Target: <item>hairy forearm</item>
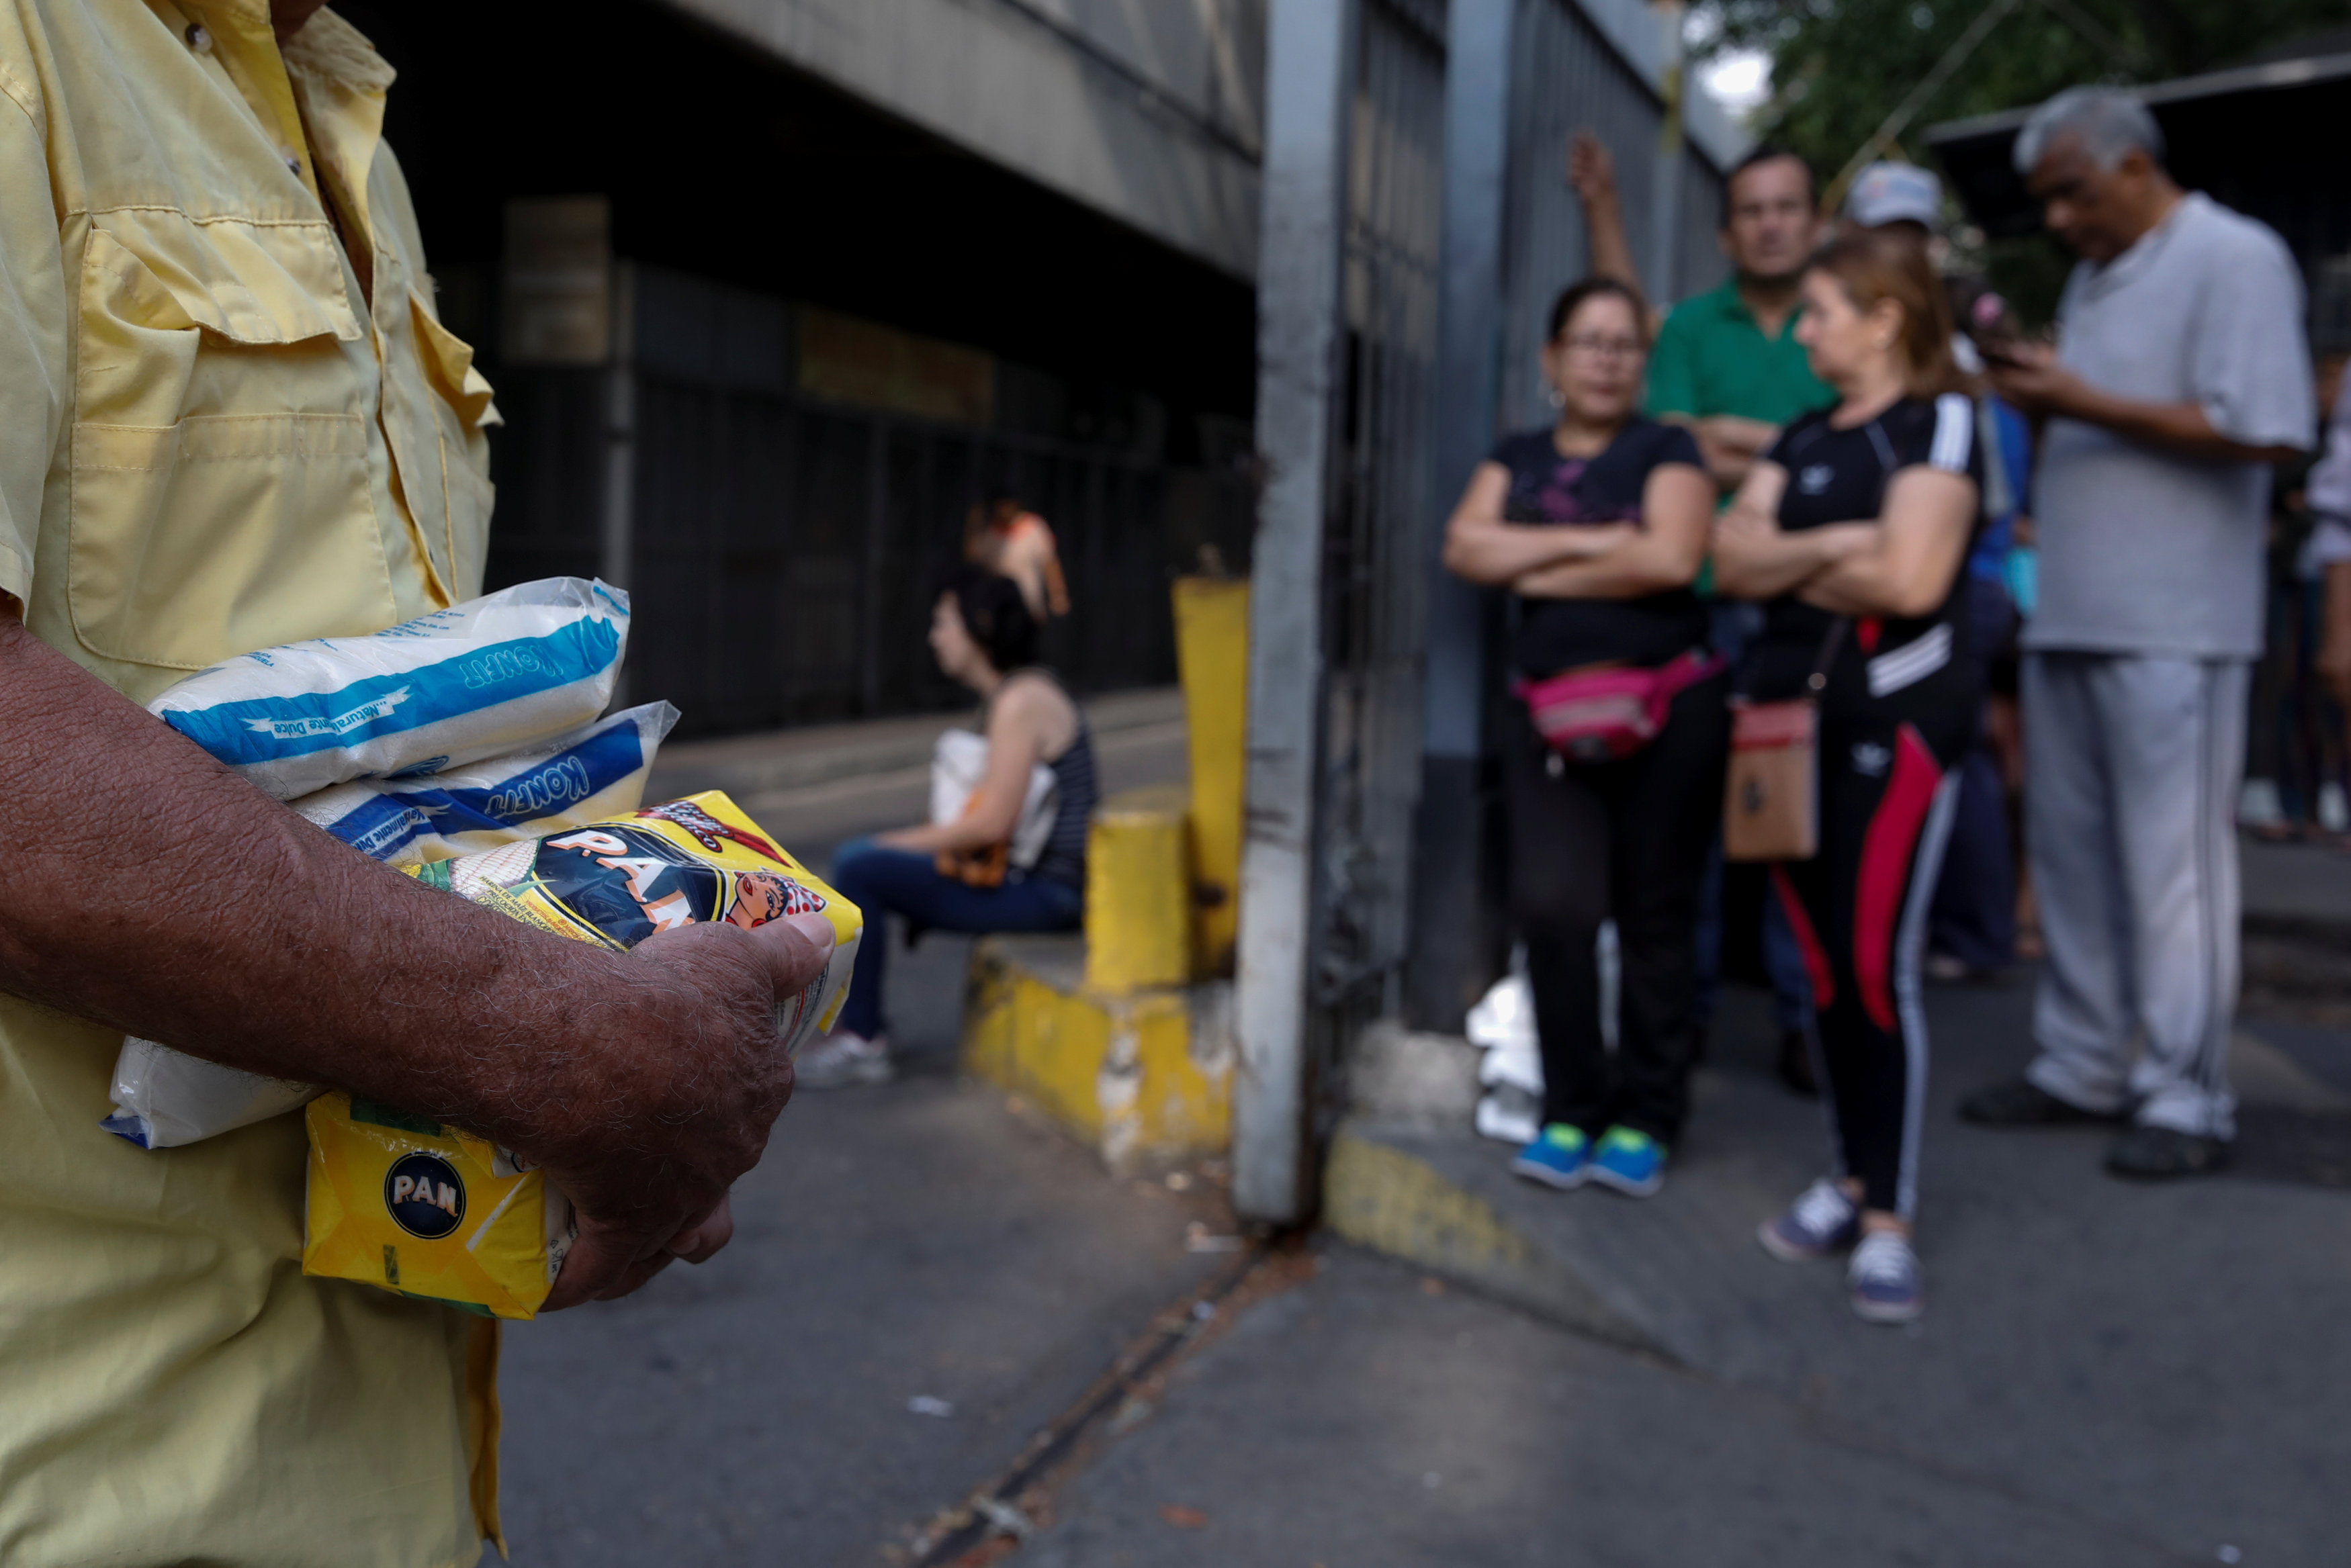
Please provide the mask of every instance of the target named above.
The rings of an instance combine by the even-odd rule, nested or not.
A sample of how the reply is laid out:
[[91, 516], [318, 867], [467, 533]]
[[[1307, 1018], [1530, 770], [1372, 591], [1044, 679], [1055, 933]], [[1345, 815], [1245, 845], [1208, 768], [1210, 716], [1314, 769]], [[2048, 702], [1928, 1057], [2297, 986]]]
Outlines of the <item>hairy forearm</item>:
[[2167, 403], [2146, 402], [2109, 393], [2079, 382], [2056, 413], [2099, 426], [2130, 441], [2181, 455], [2220, 462], [2281, 462], [2297, 454], [2294, 447], [2251, 447], [2219, 433], [2201, 407], [2192, 402]]
[[597, 1122], [600, 1063], [569, 1042], [660, 1032], [666, 982], [660, 971], [599, 949], [543, 934], [382, 867], [303, 821], [26, 633], [14, 616], [0, 612], [0, 989], [235, 1066], [335, 1085], [455, 1122], [519, 1148], [553, 1154]]

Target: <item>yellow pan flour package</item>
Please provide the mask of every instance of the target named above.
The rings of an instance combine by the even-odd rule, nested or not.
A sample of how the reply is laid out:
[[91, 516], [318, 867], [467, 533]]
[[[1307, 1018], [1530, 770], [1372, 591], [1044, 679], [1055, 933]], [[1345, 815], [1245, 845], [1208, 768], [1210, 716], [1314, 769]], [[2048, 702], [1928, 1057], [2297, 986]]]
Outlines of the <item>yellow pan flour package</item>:
[[[569, 1202], [538, 1172], [473, 1136], [334, 1093], [312, 1102], [306, 1112], [310, 1145], [304, 1272], [364, 1282], [501, 1317], [530, 1318], [547, 1296], [572, 1232]], [[723, 793], [712, 792], [542, 837], [405, 869], [407, 874], [555, 934], [622, 950], [672, 927], [723, 919], [749, 929], [797, 913], [823, 912], [833, 926], [837, 945], [818, 980], [779, 1006], [778, 1029], [789, 1052], [831, 1025], [845, 998], [862, 930], [862, 914], [764, 835]]]
[[305, 1273], [360, 1281], [497, 1317], [530, 1319], [546, 1298], [574, 1232], [569, 1204], [537, 1168], [521, 1168], [511, 1155], [472, 1135], [335, 1092], [310, 1102], [305, 1113], [310, 1137]]

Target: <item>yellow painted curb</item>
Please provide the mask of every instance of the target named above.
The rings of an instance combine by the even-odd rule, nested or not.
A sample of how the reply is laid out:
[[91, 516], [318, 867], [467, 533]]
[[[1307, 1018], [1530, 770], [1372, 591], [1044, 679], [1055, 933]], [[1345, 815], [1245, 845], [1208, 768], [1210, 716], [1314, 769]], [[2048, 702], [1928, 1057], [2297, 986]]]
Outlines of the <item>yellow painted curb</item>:
[[1173, 588], [1179, 670], [1185, 698], [1190, 758], [1193, 898], [1196, 959], [1202, 977], [1232, 973], [1238, 915], [1238, 889], [1246, 760], [1246, 712], [1249, 584], [1246, 578], [1178, 577]]
[[1233, 1056], [1221, 987], [1166, 988], [1105, 993], [1082, 984], [1077, 944], [1066, 939], [998, 938], [975, 943], [967, 983], [962, 1055], [967, 1071], [1025, 1098], [1097, 1152], [1110, 1169], [1120, 1174], [1226, 1152], [1230, 1143]]
[[1485, 1200], [1447, 1179], [1429, 1163], [1377, 1139], [1354, 1124], [1343, 1124], [1332, 1140], [1322, 1180], [1323, 1222], [1343, 1239], [1440, 1274], [1595, 1338], [1669, 1357], [1671, 1354], [1605, 1302], [1572, 1263], [1529, 1241]]
[[1103, 801], [1094, 811], [1088, 841], [1085, 984], [1089, 990], [1109, 993], [1181, 985], [1191, 978], [1191, 898], [1186, 793], [1180, 786], [1156, 786], [1121, 793]]

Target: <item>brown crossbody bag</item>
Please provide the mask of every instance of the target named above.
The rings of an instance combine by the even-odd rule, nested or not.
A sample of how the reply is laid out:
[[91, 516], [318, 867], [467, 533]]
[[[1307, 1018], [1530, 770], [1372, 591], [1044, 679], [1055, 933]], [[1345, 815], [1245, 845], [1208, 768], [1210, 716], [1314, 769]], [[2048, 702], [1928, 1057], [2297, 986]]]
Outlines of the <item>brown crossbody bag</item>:
[[1799, 861], [1812, 858], [1819, 849], [1819, 707], [1829, 672], [1849, 625], [1848, 618], [1837, 617], [1826, 633], [1802, 697], [1761, 703], [1740, 697], [1732, 698], [1732, 732], [1723, 818], [1725, 859], [1736, 862]]

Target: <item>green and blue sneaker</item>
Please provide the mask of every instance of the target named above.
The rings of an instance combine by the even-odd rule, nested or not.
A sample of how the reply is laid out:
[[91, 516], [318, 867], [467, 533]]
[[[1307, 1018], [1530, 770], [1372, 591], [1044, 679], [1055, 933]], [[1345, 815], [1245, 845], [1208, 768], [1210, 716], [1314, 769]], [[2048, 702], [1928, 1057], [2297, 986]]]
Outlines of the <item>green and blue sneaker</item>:
[[1515, 1156], [1510, 1169], [1520, 1175], [1565, 1191], [1581, 1185], [1591, 1173], [1592, 1140], [1581, 1130], [1566, 1124], [1549, 1124]]
[[1620, 1125], [1609, 1127], [1599, 1140], [1590, 1164], [1590, 1179], [1630, 1196], [1646, 1198], [1661, 1189], [1667, 1147], [1648, 1135]]

